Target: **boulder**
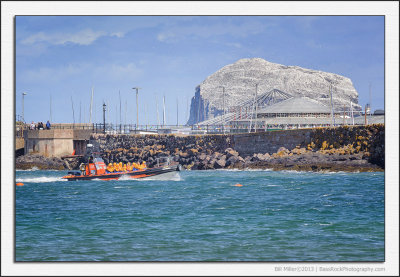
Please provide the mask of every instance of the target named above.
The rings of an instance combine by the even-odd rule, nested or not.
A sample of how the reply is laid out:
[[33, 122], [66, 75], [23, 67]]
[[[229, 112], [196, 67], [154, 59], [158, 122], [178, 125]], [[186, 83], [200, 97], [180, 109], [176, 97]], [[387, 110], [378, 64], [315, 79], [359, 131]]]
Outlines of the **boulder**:
[[226, 160], [224, 159], [219, 159], [215, 162], [214, 167], [215, 169], [224, 168], [226, 165]]
[[226, 156], [228, 159], [233, 156], [239, 156], [239, 153], [231, 148], [227, 148], [224, 152]]

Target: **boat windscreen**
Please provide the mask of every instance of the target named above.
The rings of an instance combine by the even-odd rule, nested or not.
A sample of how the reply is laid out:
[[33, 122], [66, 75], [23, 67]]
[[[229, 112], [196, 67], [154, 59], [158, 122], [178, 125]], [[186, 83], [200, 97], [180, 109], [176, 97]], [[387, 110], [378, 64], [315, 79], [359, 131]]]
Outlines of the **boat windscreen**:
[[94, 163], [99, 162], [103, 162], [104, 163], [103, 159], [98, 157], [94, 158]]

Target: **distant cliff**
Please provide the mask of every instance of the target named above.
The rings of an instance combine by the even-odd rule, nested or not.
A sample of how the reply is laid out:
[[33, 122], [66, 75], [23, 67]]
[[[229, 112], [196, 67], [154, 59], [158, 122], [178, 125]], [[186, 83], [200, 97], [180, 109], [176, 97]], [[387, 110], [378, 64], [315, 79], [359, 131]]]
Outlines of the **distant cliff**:
[[333, 88], [333, 102], [336, 107], [349, 107], [351, 100], [354, 110], [360, 110], [361, 108], [358, 104], [358, 94], [349, 78], [331, 73], [307, 69], [296, 66], [288, 66], [272, 63], [260, 58], [253, 58], [249, 59], [242, 59], [232, 64], [225, 66], [205, 79], [195, 90], [195, 96], [191, 99], [190, 116], [187, 124], [191, 125], [221, 115], [223, 111], [223, 86], [225, 89], [225, 111], [243, 101], [254, 98], [256, 84], [258, 84], [257, 95], [277, 89], [295, 96], [306, 96], [319, 101], [330, 106], [330, 95], [329, 88], [331, 84]]

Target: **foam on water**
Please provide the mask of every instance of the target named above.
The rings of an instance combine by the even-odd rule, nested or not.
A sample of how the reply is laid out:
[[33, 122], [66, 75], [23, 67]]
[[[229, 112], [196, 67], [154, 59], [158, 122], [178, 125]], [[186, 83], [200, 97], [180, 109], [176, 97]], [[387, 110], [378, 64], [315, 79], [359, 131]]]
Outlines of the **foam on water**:
[[177, 172], [168, 172], [170, 173], [166, 173], [154, 176], [143, 178], [136, 178], [138, 179], [132, 178], [128, 175], [124, 175], [119, 178], [118, 181], [180, 181], [182, 180], [179, 173]]
[[35, 166], [29, 169], [21, 170], [23, 169], [16, 169], [16, 171], [35, 171], [40, 170]]
[[30, 178], [16, 178], [16, 182], [20, 182], [25, 183], [25, 182], [30, 183], [46, 183], [51, 182], [64, 181], [68, 181], [68, 180], [60, 178], [61, 177], [34, 177]]
[[155, 181], [182, 181], [180, 174], [177, 172], [170, 172], [168, 173], [162, 174], [146, 178], [140, 179], [137, 180], [143, 181], [147, 180], [146, 181], [150, 180]]
[[270, 168], [262, 169], [256, 169], [250, 168], [246, 168], [241, 171], [254, 171], [263, 172], [268, 171], [272, 171], [274, 170]]

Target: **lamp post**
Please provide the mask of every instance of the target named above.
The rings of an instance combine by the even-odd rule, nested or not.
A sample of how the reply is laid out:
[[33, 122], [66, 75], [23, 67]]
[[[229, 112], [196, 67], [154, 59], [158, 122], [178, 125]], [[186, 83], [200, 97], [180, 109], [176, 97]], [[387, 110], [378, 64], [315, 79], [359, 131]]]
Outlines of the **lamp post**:
[[24, 96], [28, 94], [25, 92], [23, 92], [22, 95], [22, 119], [23, 123], [25, 123], [24, 116]]
[[139, 126], [138, 111], [138, 93], [139, 89], [142, 89], [138, 87], [134, 87], [135, 88], [131, 88], [136, 90], [136, 98], [137, 114], [137, 119], [136, 128], [140, 127]]
[[255, 106], [255, 134], [257, 131], [257, 109], [258, 103], [257, 99], [258, 89], [258, 83], [256, 83], [255, 96], [255, 104], [254, 102]]
[[103, 132], [105, 135], [105, 115], [106, 109], [106, 105], [103, 101]]
[[223, 133], [225, 134], [225, 87], [223, 86], [219, 86], [222, 88], [223, 92], [223, 112], [222, 117], [223, 127], [222, 125], [223, 129]]

